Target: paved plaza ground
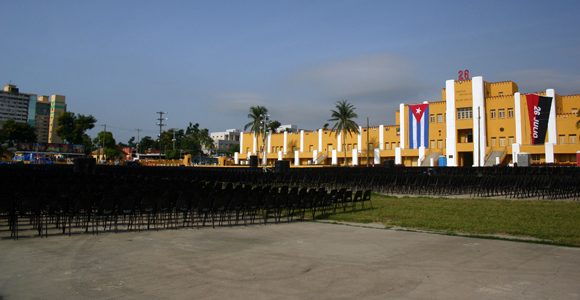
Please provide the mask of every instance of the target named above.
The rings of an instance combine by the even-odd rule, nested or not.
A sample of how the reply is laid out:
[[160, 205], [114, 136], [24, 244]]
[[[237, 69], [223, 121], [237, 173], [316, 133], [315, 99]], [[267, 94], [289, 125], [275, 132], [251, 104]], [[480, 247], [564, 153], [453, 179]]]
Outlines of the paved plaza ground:
[[21, 299], [516, 299], [580, 299], [580, 248], [563, 247], [508, 241], [470, 238], [313, 222], [293, 222], [276, 224], [193, 229], [168, 230], [93, 234], [54, 235], [47, 238], [23, 237], [16, 241], [4, 238], [0, 240], [0, 295], [4, 300]]

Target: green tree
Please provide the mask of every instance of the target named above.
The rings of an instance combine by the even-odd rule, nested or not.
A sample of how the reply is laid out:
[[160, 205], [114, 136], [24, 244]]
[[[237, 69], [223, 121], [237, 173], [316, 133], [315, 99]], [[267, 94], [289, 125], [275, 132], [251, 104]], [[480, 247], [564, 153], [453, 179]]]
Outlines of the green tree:
[[120, 153], [121, 151], [117, 148], [115, 139], [114, 138], [112, 132], [108, 131], [107, 132], [103, 131], [102, 131], [98, 133], [98, 136], [92, 141], [99, 146], [103, 146], [104, 144], [104, 150], [103, 152], [106, 157], [116, 157], [121, 154]]
[[144, 136], [139, 143], [139, 150], [141, 153], [145, 153], [148, 149], [155, 148], [155, 141], [149, 136]]
[[[337, 110], [331, 110], [331, 118], [327, 121], [336, 121], [335, 125], [332, 128], [332, 130], [340, 131], [343, 138], [343, 149], [345, 157], [344, 156], [344, 161], [345, 167], [347, 164], [346, 141], [346, 133], [348, 133], [351, 137], [353, 132], [359, 134], [359, 128], [358, 124], [351, 119], [358, 118], [358, 115], [354, 111], [356, 108], [346, 100], [342, 101], [338, 101], [335, 106]], [[332, 135], [332, 131], [330, 134]]]
[[282, 125], [279, 121], [275, 120], [268, 124], [267, 130], [272, 132], [274, 133], [278, 133], [278, 128]]
[[[186, 149], [190, 154], [195, 156], [199, 156], [203, 153], [202, 148], [206, 147], [205, 148], [212, 152], [214, 147], [213, 140], [209, 134], [209, 129], [200, 129], [198, 123], [194, 124], [193, 125], [190, 121], [189, 125], [185, 131], [184, 137], [181, 139], [181, 143], [182, 149]], [[176, 140], [177, 138], [177, 132], [176, 134]]]
[[[268, 111], [266, 107], [262, 106], [251, 106], [249, 111], [248, 118], [252, 120], [244, 126], [244, 130], [250, 129], [250, 132], [254, 133], [254, 135], [257, 139], [263, 133], [264, 129], [263, 119], [267, 115]], [[263, 136], [262, 139], [264, 144], [265, 140]], [[259, 142], [258, 147], [259, 149]]]
[[231, 156], [235, 155], [235, 153], [240, 151], [240, 146], [239, 144], [235, 144], [231, 146], [230, 146], [228, 150], [228, 152], [230, 153], [230, 157]]
[[130, 148], [134, 148], [138, 145], [137, 144], [135, 141], [135, 137], [134, 136], [132, 137], [128, 140], [127, 145]]
[[322, 128], [324, 130], [328, 130], [329, 123], [325, 123]]
[[81, 144], [83, 141], [83, 134], [88, 130], [94, 128], [95, 124], [97, 121], [92, 115], [86, 116], [81, 114], [77, 115], [72, 112], [65, 112], [59, 116], [57, 120], [58, 128], [57, 126], [56, 134], [70, 144]]
[[26, 123], [15, 122], [12, 118], [2, 123], [2, 129], [0, 129], [0, 144], [3, 144], [7, 142], [9, 147], [13, 146], [20, 142], [36, 142], [36, 136], [34, 127]]
[[81, 144], [85, 146], [85, 155], [89, 155], [95, 150], [98, 148], [93, 142], [91, 138], [88, 134], [83, 134], [83, 140]]
[[[580, 120], [578, 121], [577, 121], [576, 125], [577, 129], [580, 129]], [[580, 111], [578, 111], [577, 116], [578, 117], [580, 117]]]

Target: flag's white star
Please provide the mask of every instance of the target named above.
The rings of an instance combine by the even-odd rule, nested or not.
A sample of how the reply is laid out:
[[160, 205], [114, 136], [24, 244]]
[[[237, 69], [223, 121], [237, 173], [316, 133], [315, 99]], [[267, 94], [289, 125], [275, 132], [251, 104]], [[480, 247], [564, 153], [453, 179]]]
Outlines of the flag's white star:
[[420, 107], [416, 109], [416, 114], [420, 114], [421, 112], [421, 108]]

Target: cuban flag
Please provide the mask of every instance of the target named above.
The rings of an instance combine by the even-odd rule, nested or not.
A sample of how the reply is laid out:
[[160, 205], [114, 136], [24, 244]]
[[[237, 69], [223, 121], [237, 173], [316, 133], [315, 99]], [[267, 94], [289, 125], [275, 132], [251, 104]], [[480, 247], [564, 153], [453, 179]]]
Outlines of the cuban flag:
[[410, 149], [418, 149], [419, 147], [423, 147], [428, 148], [428, 140], [429, 124], [428, 120], [429, 114], [429, 103], [421, 104], [409, 105], [409, 145]]

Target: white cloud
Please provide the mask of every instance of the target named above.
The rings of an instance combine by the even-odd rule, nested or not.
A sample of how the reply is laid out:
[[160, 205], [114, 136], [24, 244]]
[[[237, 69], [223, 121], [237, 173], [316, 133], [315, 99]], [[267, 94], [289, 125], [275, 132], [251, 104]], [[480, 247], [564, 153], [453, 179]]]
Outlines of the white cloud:
[[404, 57], [390, 54], [377, 54], [324, 63], [320, 65], [297, 73], [291, 78], [291, 82], [298, 86], [305, 86], [320, 93], [324, 98], [336, 101], [346, 99], [355, 102], [363, 101], [376, 102], [393, 102], [397, 103], [409, 101], [423, 101], [420, 97], [425, 93], [436, 89], [436, 88], [418, 79], [415, 68], [411, 62]]
[[511, 80], [517, 84], [521, 93], [531, 93], [544, 91], [547, 89], [553, 88], [557, 94], [563, 95], [580, 94], [580, 76], [566, 73], [558, 72], [548, 69], [531, 69], [527, 70], [522, 70], [501, 74], [495, 77], [501, 80]]
[[248, 113], [250, 107], [259, 105], [264, 106], [266, 103], [266, 97], [260, 93], [250, 92], [221, 92], [207, 96], [213, 102], [211, 108], [216, 112], [227, 115], [246, 116]]

